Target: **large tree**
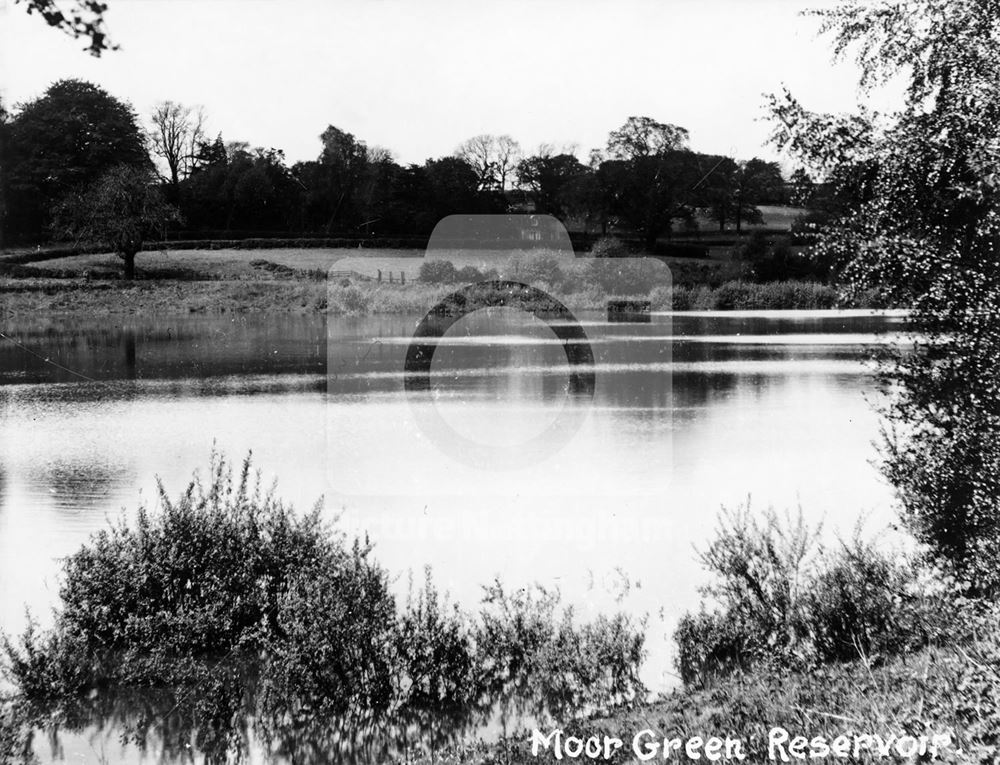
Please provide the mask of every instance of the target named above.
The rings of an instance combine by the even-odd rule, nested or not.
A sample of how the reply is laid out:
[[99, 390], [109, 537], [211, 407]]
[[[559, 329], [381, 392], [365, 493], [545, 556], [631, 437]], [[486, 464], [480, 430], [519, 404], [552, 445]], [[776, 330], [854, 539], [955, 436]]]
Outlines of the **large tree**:
[[719, 231], [725, 231], [727, 224], [737, 217], [737, 203], [734, 192], [737, 186], [737, 177], [739, 173], [739, 164], [735, 159], [725, 156], [698, 154], [701, 176], [693, 188], [697, 205], [706, 210], [712, 219], [718, 223]]
[[123, 278], [131, 280], [135, 275], [135, 257], [149, 237], [162, 232], [168, 224], [180, 220], [177, 210], [163, 200], [155, 184], [155, 177], [149, 170], [127, 165], [119, 165], [109, 170], [85, 190], [73, 192], [63, 199], [56, 208], [52, 225], [58, 235], [75, 239], [79, 242], [107, 247], [123, 260]]
[[670, 151], [682, 149], [686, 146], [689, 135], [687, 129], [671, 124], [659, 122], [647, 116], [632, 116], [619, 128], [611, 132], [607, 142], [607, 150], [609, 158], [620, 160], [633, 160], [646, 157], [662, 155]]
[[618, 129], [609, 134], [606, 153], [594, 152], [591, 160], [596, 166], [594, 190], [602, 224], [612, 221], [641, 235], [645, 248], [653, 249], [660, 234], [669, 234], [675, 219], [691, 219], [694, 210], [692, 190], [698, 179], [696, 156], [686, 148], [688, 132], [683, 128], [644, 117], [632, 116]]
[[777, 204], [785, 201], [785, 183], [778, 164], [756, 158], [746, 161], [738, 161], [733, 158], [699, 154], [698, 159], [705, 172], [694, 188], [698, 205], [708, 210], [713, 219], [718, 222], [720, 231], [724, 231], [728, 222], [734, 222], [737, 233], [741, 232], [743, 223], [762, 223], [763, 216], [758, 206], [764, 204]]
[[611, 160], [603, 162], [598, 169], [596, 175], [605, 211], [609, 218], [640, 235], [644, 246], [651, 251], [661, 235], [670, 234], [675, 220], [691, 220], [694, 212], [694, 198], [692, 190], [699, 179], [699, 168], [695, 154], [685, 150], [670, 150], [655, 155], [639, 156], [629, 160]]
[[5, 171], [9, 195], [6, 228], [9, 233], [24, 238], [37, 238], [42, 234], [51, 205], [76, 188], [92, 183], [110, 168], [120, 164], [138, 168], [151, 167], [137, 117], [130, 105], [117, 99], [98, 86], [79, 80], [61, 80], [50, 86], [42, 96], [21, 106], [8, 125]]
[[521, 160], [517, 168], [517, 174], [520, 184], [526, 189], [533, 200], [537, 211], [553, 215], [564, 220], [575, 206], [577, 198], [575, 193], [583, 177], [591, 173], [590, 168], [584, 165], [572, 154], [545, 155], [541, 153]]
[[991, 0], [880, 0], [866, 3], [847, 2], [820, 13], [826, 32], [833, 34], [837, 53], [855, 50], [865, 88], [902, 75], [906, 83], [904, 105], [896, 115], [880, 118], [864, 112], [841, 116], [811, 113], [788, 92], [771, 98], [777, 141], [818, 174], [858, 182], [853, 204], [825, 228], [818, 248], [858, 289], [877, 290], [887, 298], [911, 307], [912, 348], [889, 354], [881, 367], [887, 402], [883, 470], [897, 490], [904, 520], [939, 562], [948, 564], [980, 592], [1000, 587], [997, 563], [1000, 544], [1000, 252], [1000, 145], [1000, 3]]
[[479, 188], [483, 191], [493, 191], [501, 193], [506, 191], [508, 182], [514, 175], [522, 154], [520, 144], [508, 135], [496, 135], [482, 134], [469, 139], [461, 144], [454, 154], [475, 169], [479, 180]]
[[364, 220], [364, 195], [370, 172], [369, 150], [366, 144], [350, 133], [331, 125], [321, 135], [322, 150], [317, 161], [296, 163], [292, 170], [293, 175], [304, 190], [306, 207], [305, 216], [310, 229], [323, 231], [328, 234], [336, 232], [349, 232]]
[[741, 232], [743, 222], [752, 223], [762, 223], [763, 217], [757, 206], [763, 204], [775, 204], [783, 201], [784, 189], [784, 181], [779, 165], [775, 162], [770, 162], [757, 158], [737, 163], [732, 192], [732, 207], [735, 219], [737, 233]]
[[200, 145], [205, 141], [205, 116], [202, 108], [186, 106], [172, 101], [164, 101], [157, 105], [152, 112], [150, 138], [153, 153], [166, 164], [167, 172], [166, 178], [175, 196], [182, 180], [188, 177], [196, 162]]

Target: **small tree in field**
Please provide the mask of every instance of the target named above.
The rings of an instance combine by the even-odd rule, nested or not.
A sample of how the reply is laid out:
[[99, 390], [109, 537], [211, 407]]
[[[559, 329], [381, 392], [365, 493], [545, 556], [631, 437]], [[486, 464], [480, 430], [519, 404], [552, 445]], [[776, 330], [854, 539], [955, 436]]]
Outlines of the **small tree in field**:
[[881, 367], [887, 398], [883, 470], [896, 489], [908, 525], [939, 562], [948, 564], [980, 593], [1000, 591], [1000, 295], [1000, 53], [1000, 4], [994, 0], [880, 0], [871, 3], [847, 2], [819, 13], [839, 52], [856, 49], [864, 87], [904, 74], [907, 80], [904, 105], [898, 113], [885, 117], [867, 114], [840, 117], [807, 112], [789, 93], [772, 98], [777, 142], [832, 180], [855, 179], [854, 204], [823, 231], [818, 248], [858, 289], [877, 290], [889, 299], [909, 306], [913, 346], [887, 354]]
[[135, 258], [147, 238], [160, 231], [169, 223], [181, 220], [178, 211], [164, 201], [149, 171], [121, 164], [111, 169], [84, 191], [68, 195], [57, 207], [54, 214], [53, 230], [59, 235], [85, 242], [106, 246], [123, 260], [123, 277], [131, 281], [135, 275]]

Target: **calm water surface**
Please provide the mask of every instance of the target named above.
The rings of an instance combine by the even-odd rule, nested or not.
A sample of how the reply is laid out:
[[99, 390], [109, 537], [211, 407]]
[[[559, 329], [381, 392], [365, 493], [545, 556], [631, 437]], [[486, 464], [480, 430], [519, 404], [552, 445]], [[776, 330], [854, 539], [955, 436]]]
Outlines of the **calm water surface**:
[[[173, 494], [182, 490], [193, 469], [205, 466], [213, 445], [236, 459], [252, 449], [256, 464], [279, 481], [279, 494], [303, 508], [325, 496], [326, 511], [353, 530], [370, 532], [379, 559], [406, 588], [407, 572], [431, 564], [439, 582], [462, 604], [475, 606], [482, 586], [498, 575], [509, 585], [555, 584], [583, 617], [620, 608], [649, 616], [647, 682], [654, 690], [673, 685], [670, 633], [680, 614], [698, 604], [697, 586], [705, 581], [694, 550], [712, 535], [718, 509], [748, 500], [756, 507], [797, 508], [832, 533], [849, 532], [862, 515], [872, 535], [892, 524], [889, 492], [870, 463], [878, 425], [864, 397], [871, 385], [866, 349], [900, 329], [901, 317], [860, 312], [777, 312], [655, 315], [649, 324], [609, 323], [599, 313], [580, 317], [593, 351], [595, 386], [587, 396], [569, 390], [567, 357], [551, 328], [537, 319], [506, 315], [473, 316], [448, 331], [435, 353], [429, 390], [405, 392], [404, 358], [419, 316], [330, 319], [280, 316], [99, 320], [45, 318], [6, 324], [0, 344], [0, 625], [9, 632], [21, 628], [26, 604], [44, 620], [57, 592], [59, 562], [111, 518], [153, 499], [158, 476]], [[74, 760], [99, 761], [89, 742]]]

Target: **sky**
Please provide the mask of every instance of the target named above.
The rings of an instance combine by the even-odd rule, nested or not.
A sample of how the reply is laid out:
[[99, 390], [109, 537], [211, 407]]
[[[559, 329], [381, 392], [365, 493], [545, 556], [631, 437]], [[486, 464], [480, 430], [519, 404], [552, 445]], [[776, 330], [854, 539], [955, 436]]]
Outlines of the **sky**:
[[209, 133], [259, 146], [283, 149], [290, 162], [317, 158], [320, 133], [331, 123], [370, 144], [389, 148], [398, 162], [408, 163], [451, 154], [463, 140], [481, 133], [510, 134], [530, 153], [543, 143], [576, 147], [582, 160], [631, 114], [687, 127], [692, 149], [746, 158], [781, 159], [774, 148], [765, 145], [770, 129], [764, 118], [763, 95], [786, 86], [811, 110], [851, 111], [859, 100], [853, 63], [833, 63], [829, 40], [817, 36], [818, 22], [799, 13], [829, 0], [383, 0], [108, 0], [107, 29], [120, 48], [95, 59], [83, 51], [84, 43], [53, 30], [10, 0], [0, 10], [0, 88], [7, 105], [38, 97], [52, 81], [69, 76], [89, 80], [131, 103], [145, 123], [154, 105], [166, 99], [206, 108]]

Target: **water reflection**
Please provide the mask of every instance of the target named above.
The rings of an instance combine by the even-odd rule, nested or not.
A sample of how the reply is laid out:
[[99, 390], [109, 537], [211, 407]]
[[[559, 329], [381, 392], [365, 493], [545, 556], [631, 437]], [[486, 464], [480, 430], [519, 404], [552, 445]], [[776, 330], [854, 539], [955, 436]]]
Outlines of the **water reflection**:
[[109, 501], [124, 487], [134, 482], [133, 468], [124, 461], [102, 460], [99, 455], [82, 455], [78, 454], [69, 458], [61, 457], [48, 461], [32, 464], [28, 469], [26, 477], [41, 489], [48, 491], [54, 509], [63, 513], [78, 514], [92, 508], [106, 508]]
[[45, 318], [35, 321], [8, 322], [2, 331], [11, 339], [0, 342], [0, 383], [58, 383], [62, 382], [200, 378], [252, 374], [323, 373], [325, 369], [325, 324], [322, 317], [270, 315], [249, 317], [185, 317], [179, 318], [86, 320]]
[[34, 754], [60, 760], [72, 753], [74, 737], [84, 734], [92, 741], [109, 734], [122, 743], [122, 760], [139, 760], [150, 756], [164, 763], [192, 762], [195, 758], [207, 763], [224, 763], [247, 760], [304, 765], [381, 762], [437, 752], [483, 729], [496, 714], [489, 709], [476, 707], [415, 709], [403, 713], [357, 709], [347, 714], [326, 714], [314, 707], [318, 699], [275, 692], [254, 662], [229, 657], [197, 669], [189, 667], [192, 681], [169, 688], [100, 690], [76, 702], [35, 709], [28, 713], [37, 720], [59, 720], [37, 728]]

